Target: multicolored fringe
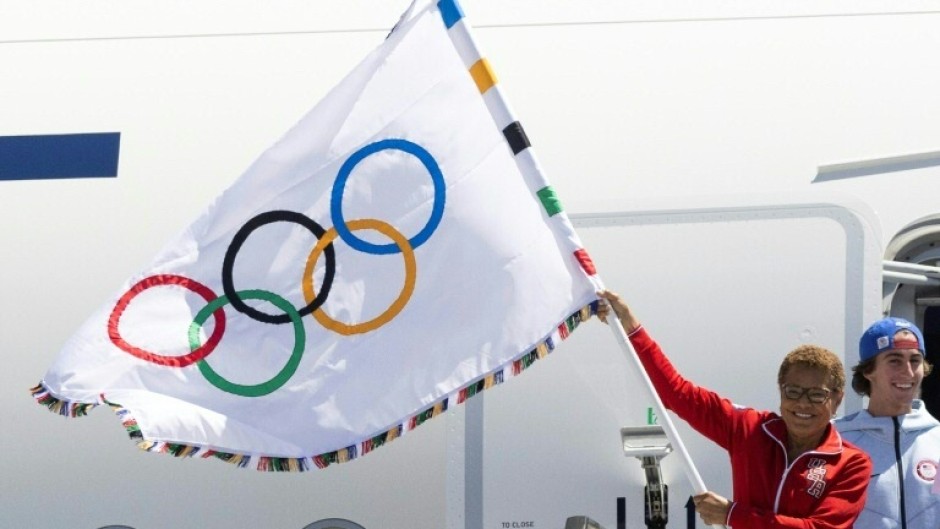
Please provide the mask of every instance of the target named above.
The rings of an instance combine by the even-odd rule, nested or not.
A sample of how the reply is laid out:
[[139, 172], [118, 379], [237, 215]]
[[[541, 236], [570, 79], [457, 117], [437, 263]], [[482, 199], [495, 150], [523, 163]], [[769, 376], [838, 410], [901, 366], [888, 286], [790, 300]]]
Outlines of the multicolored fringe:
[[357, 450], [356, 446], [350, 446], [343, 449], [315, 456], [312, 458], [315, 465], [319, 468], [325, 468], [331, 464], [347, 462], [357, 457]]
[[[487, 389], [503, 383], [507, 376], [516, 376], [553, 351], [559, 341], [566, 339], [580, 323], [587, 320], [597, 312], [598, 302], [596, 301], [574, 313], [555, 328], [551, 334], [529, 351], [507, 365], [458, 390], [412, 416], [402, 423], [367, 439], [358, 444], [334, 451], [309, 457], [292, 458], [237, 454], [186, 444], [147, 440], [132, 413], [121, 405], [107, 400], [102, 396], [101, 401], [108, 405], [121, 421], [130, 438], [137, 443], [138, 448], [146, 452], [162, 453], [182, 458], [188, 457], [215, 458], [241, 468], [249, 468], [253, 459], [256, 470], [271, 472], [303, 472], [311, 469], [310, 463], [321, 469], [334, 464], [347, 462], [391, 442], [433, 418], [445, 413], [453, 402], [458, 405]], [[30, 390], [37, 402], [62, 415], [73, 417], [86, 415], [96, 404], [66, 402], [53, 397], [45, 386], [41, 384]]]
[[309, 470], [308, 458], [288, 458], [260, 457], [257, 470], [261, 471], [284, 472], [303, 472]]
[[128, 409], [123, 408], [120, 404], [114, 403], [104, 400], [104, 401], [121, 421], [130, 438], [138, 443], [138, 447], [146, 451], [158, 451], [165, 452], [165, 450], [161, 450], [156, 449], [156, 445], [161, 443], [156, 443], [145, 441], [142, 433], [136, 420]]
[[460, 390], [457, 396], [457, 403], [461, 404], [471, 397], [475, 395], [504, 381], [504, 371], [501, 369], [488, 375], [482, 379]]
[[362, 455], [366, 454], [379, 447], [396, 439], [402, 435], [402, 426], [398, 425], [397, 427], [366, 440], [362, 442]]
[[41, 383], [30, 390], [33, 397], [38, 403], [46, 407], [54, 413], [68, 417], [79, 417], [87, 415], [90, 410], [98, 405], [95, 403], [81, 403], [66, 401], [54, 397], [48, 389]]
[[250, 461], [250, 456], [223, 452], [218, 452], [211, 450], [209, 450], [202, 456], [203, 458], [214, 457], [224, 462], [234, 465], [239, 468], [247, 468]]

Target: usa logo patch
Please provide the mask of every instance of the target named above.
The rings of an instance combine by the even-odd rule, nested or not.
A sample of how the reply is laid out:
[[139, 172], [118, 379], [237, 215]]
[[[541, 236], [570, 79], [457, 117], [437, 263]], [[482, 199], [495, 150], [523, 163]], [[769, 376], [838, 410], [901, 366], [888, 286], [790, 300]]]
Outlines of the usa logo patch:
[[923, 481], [930, 483], [934, 483], [938, 470], [937, 463], [931, 460], [921, 460], [915, 467], [915, 471], [918, 477]]

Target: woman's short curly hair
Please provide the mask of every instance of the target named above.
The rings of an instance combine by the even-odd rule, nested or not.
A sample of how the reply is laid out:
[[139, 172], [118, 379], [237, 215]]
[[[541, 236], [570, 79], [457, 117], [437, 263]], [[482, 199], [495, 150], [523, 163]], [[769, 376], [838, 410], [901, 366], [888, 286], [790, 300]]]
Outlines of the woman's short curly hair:
[[783, 360], [778, 371], [778, 384], [783, 384], [786, 375], [792, 367], [798, 365], [820, 370], [826, 373], [829, 379], [829, 389], [840, 393], [844, 391], [846, 379], [844, 367], [839, 357], [829, 349], [815, 345], [808, 344], [799, 346], [788, 353]]

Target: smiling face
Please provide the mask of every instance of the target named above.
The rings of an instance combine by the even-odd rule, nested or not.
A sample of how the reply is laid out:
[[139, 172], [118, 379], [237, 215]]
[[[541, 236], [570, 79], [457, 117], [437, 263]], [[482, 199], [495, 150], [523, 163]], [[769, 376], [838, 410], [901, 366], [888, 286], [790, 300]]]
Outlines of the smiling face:
[[[919, 394], [922, 381], [924, 377], [924, 358], [918, 349], [891, 349], [875, 356], [873, 369], [864, 375], [871, 385], [868, 409], [873, 416], [895, 416], [909, 413], [912, 409], [912, 402]], [[895, 342], [901, 342], [908, 331], [900, 331], [895, 337]]]
[[[781, 382], [780, 397], [780, 411], [788, 431], [790, 446], [803, 451], [817, 447], [829, 424], [831, 418], [840, 404], [843, 396], [842, 392], [832, 387], [830, 377], [825, 369], [800, 364], [796, 364], [788, 369]], [[810, 396], [821, 391], [828, 392], [828, 397], [822, 402], [812, 402]], [[792, 398], [797, 392], [796, 388], [803, 390], [798, 399], [788, 398], [788, 392]]]

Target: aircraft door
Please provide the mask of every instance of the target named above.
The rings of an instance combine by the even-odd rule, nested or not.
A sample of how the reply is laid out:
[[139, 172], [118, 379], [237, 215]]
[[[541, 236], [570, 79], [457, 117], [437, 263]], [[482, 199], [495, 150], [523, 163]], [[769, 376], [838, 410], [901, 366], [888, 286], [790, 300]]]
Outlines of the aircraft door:
[[924, 332], [926, 358], [936, 369], [925, 378], [922, 385], [922, 397], [928, 410], [934, 416], [940, 415], [940, 368], [936, 367], [940, 362], [940, 213], [915, 220], [896, 234], [887, 247], [885, 254], [883, 291], [885, 312], [893, 316], [903, 317], [915, 322]]

